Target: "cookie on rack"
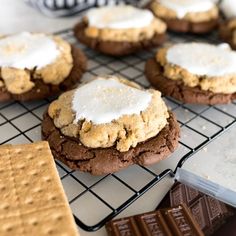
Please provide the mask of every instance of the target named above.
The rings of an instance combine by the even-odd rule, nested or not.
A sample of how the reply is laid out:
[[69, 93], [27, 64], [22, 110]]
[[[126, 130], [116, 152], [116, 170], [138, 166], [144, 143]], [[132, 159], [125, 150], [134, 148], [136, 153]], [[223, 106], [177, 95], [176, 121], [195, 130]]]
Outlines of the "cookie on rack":
[[236, 0], [221, 0], [219, 6], [220, 10], [222, 13], [224, 17], [224, 18], [229, 19], [235, 18], [236, 16]]
[[48, 235], [53, 236], [79, 236], [77, 228], [61, 182], [48, 144], [47, 142], [36, 142], [38, 143], [19, 145], [0, 145], [0, 188], [1, 192], [0, 211], [0, 236], [31, 236], [33, 235], [42, 236]]
[[186, 103], [211, 104], [220, 104], [229, 103], [236, 99], [236, 52], [232, 51], [227, 44], [215, 45], [204, 43], [181, 43], [175, 45], [164, 47], [157, 52], [156, 57], [148, 60], [145, 67], [145, 73], [147, 78], [153, 86], [161, 91], [165, 95], [169, 96]]
[[236, 0], [225, 0], [221, 2], [220, 7], [221, 10], [224, 16], [225, 20], [221, 25], [220, 28], [220, 35], [221, 39], [230, 44], [233, 49], [236, 50]]
[[44, 116], [42, 124], [42, 138], [48, 141], [55, 158], [62, 161], [72, 169], [78, 169], [85, 172], [89, 172], [94, 175], [99, 175], [116, 172], [133, 164], [148, 165], [156, 163], [168, 157], [177, 148], [180, 129], [175, 117], [172, 112], [168, 110], [163, 100], [159, 91], [151, 89], [145, 90], [135, 83], [129, 81], [115, 76], [110, 76], [106, 77], [98, 77], [94, 80], [80, 86], [76, 89], [62, 94], [56, 101], [52, 102]]
[[86, 57], [81, 51], [81, 50], [71, 45], [60, 37], [41, 33], [22, 32], [14, 35], [2, 36], [0, 39], [0, 102], [10, 100], [12, 99], [21, 101], [41, 99], [57, 94], [72, 88], [77, 84], [86, 68]]
[[112, 56], [122, 56], [137, 52], [139, 50], [157, 46], [161, 44], [165, 41], [166, 24], [162, 21], [154, 16], [150, 10], [144, 9], [139, 9], [129, 5], [121, 5], [119, 6], [108, 6], [89, 10], [79, 23], [74, 28], [74, 33], [76, 38], [82, 43], [93, 49]]
[[181, 32], [185, 33], [187, 32], [194, 33], [198, 34], [207, 33], [211, 31], [217, 27], [219, 19], [219, 11], [217, 5], [211, 0], [153, 0], [148, 4], [148, 8], [150, 8], [155, 15], [161, 19], [166, 23], [169, 30], [177, 32]]

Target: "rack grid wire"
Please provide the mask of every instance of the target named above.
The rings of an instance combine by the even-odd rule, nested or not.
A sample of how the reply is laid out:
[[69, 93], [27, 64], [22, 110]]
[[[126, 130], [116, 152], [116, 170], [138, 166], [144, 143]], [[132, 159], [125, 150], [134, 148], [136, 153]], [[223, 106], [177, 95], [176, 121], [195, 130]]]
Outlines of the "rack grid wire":
[[[60, 162], [56, 161], [58, 171], [76, 221], [78, 226], [87, 231], [95, 231], [102, 227], [106, 222], [114, 217], [126, 208], [166, 176], [169, 175], [173, 177], [178, 167], [182, 166], [185, 160], [203, 148], [213, 140], [236, 123], [236, 103], [213, 106], [184, 104], [166, 96], [164, 99], [171, 110], [177, 115], [178, 121], [181, 127], [181, 136], [178, 149], [168, 158], [157, 164], [147, 167], [135, 165], [116, 173], [103, 176], [91, 176], [90, 174], [71, 170]], [[41, 127], [42, 115], [53, 98], [33, 102], [19, 102], [13, 101], [0, 104], [0, 144], [4, 144], [9, 143], [13, 144], [22, 143], [27, 143], [41, 140]], [[72, 43], [76, 43], [78, 47], [82, 48], [88, 58], [88, 70], [83, 77], [82, 81], [87, 81], [96, 75], [107, 74], [118, 74], [138, 83], [147, 88], [150, 87], [143, 73], [144, 69], [145, 61], [153, 56], [156, 50], [144, 51], [134, 55], [118, 59], [102, 55], [77, 43], [70, 29], [56, 33]], [[201, 37], [173, 34], [169, 34], [169, 42], [174, 43], [190, 41], [202, 41], [206, 42], [219, 43], [215, 34], [208, 35], [207, 37]], [[88, 211], [93, 213], [92, 220], [89, 216]]]

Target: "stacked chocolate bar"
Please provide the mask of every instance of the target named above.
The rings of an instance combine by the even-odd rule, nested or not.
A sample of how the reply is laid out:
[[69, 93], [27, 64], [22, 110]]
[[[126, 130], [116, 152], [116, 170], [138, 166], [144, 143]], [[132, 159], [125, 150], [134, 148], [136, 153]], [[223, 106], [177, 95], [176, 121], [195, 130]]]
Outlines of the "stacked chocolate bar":
[[138, 215], [110, 221], [106, 226], [107, 231], [110, 236], [128, 235], [133, 236], [149, 236], [156, 235], [154, 236], [165, 235], [169, 236], [187, 235], [191, 236], [198, 235], [220, 235], [231, 236], [236, 235], [236, 211], [231, 207], [216, 199], [202, 193], [197, 190], [178, 182], [176, 182], [161, 202], [155, 211]]

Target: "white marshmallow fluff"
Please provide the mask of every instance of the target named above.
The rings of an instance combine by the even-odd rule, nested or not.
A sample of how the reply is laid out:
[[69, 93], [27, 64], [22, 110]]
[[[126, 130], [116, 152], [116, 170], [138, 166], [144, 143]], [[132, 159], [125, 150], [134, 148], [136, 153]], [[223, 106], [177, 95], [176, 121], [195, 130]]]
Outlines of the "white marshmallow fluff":
[[44, 34], [39, 34], [41, 33], [34, 34], [27, 32], [17, 34], [13, 35], [2, 38], [0, 38], [0, 67], [11, 67], [21, 69], [27, 68], [28, 69], [33, 69], [34, 67], [41, 68], [45, 66], [54, 62], [60, 53], [55, 42], [48, 36]]
[[118, 119], [124, 115], [140, 114], [140, 112], [145, 110], [149, 105], [151, 101], [152, 97], [151, 93], [147, 91], [143, 91], [129, 86], [122, 83], [112, 78], [108, 79], [98, 78], [78, 88], [75, 92], [72, 103], [72, 109], [76, 112], [75, 123], [82, 119], [93, 122], [95, 124], [102, 124], [109, 123], [113, 120]]
[[164, 6], [176, 12], [178, 18], [182, 18], [188, 13], [203, 12], [207, 11], [211, 9], [215, 6], [215, 3], [211, 0], [158, 0], [159, 3]]
[[227, 18], [231, 18], [236, 17], [236, 0], [223, 0], [220, 5], [220, 8], [223, 13]]
[[98, 28], [122, 29], [123, 29], [147, 27], [153, 21], [154, 17], [151, 11], [142, 9], [139, 9], [132, 6], [126, 5], [120, 5], [118, 6], [107, 6], [99, 8], [92, 9], [88, 11], [86, 15], [88, 20], [89, 26], [92, 26]]
[[193, 74], [202, 76], [205, 75], [210, 77], [221, 76], [236, 74], [236, 53], [229, 48], [227, 44], [215, 45], [208, 44], [204, 43], [181, 43], [173, 46], [168, 49], [167, 54], [167, 61], [170, 63], [181, 67]]

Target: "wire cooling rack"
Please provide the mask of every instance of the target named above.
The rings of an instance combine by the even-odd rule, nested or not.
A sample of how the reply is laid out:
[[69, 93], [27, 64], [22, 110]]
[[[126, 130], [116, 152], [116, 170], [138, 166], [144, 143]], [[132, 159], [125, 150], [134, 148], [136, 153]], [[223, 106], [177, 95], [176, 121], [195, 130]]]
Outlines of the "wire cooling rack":
[[[60, 162], [56, 161], [59, 174], [65, 190], [77, 224], [83, 229], [87, 231], [95, 231], [126, 208], [157, 183], [163, 178], [168, 175], [174, 176], [177, 166], [181, 167], [184, 161], [201, 149], [236, 123], [236, 103], [225, 105], [212, 106], [184, 104], [165, 96], [165, 100], [170, 109], [176, 113], [178, 121], [181, 126], [181, 137], [178, 149], [167, 159], [155, 165], [144, 167], [136, 165], [130, 167], [117, 173], [96, 177], [89, 174], [71, 170]], [[0, 104], [0, 144], [10, 143], [14, 144], [19, 143], [24, 143], [36, 141], [41, 139], [41, 127], [42, 115], [45, 110], [52, 99], [45, 99], [45, 100], [34, 102], [9, 102]], [[137, 54], [119, 59], [105, 56], [91, 50], [83, 46], [78, 44], [84, 51], [88, 58], [88, 70], [82, 79], [85, 81], [96, 75], [107, 74], [119, 74], [148, 88], [150, 86], [143, 74], [145, 61], [154, 55], [155, 50], [141, 52]], [[169, 41], [173, 43], [188, 41], [206, 41], [214, 43], [218, 43], [214, 34], [203, 38], [200, 37], [186, 36], [175, 34], [169, 34]], [[71, 30], [66, 30], [56, 33], [63, 37], [71, 43], [76, 43]]]

